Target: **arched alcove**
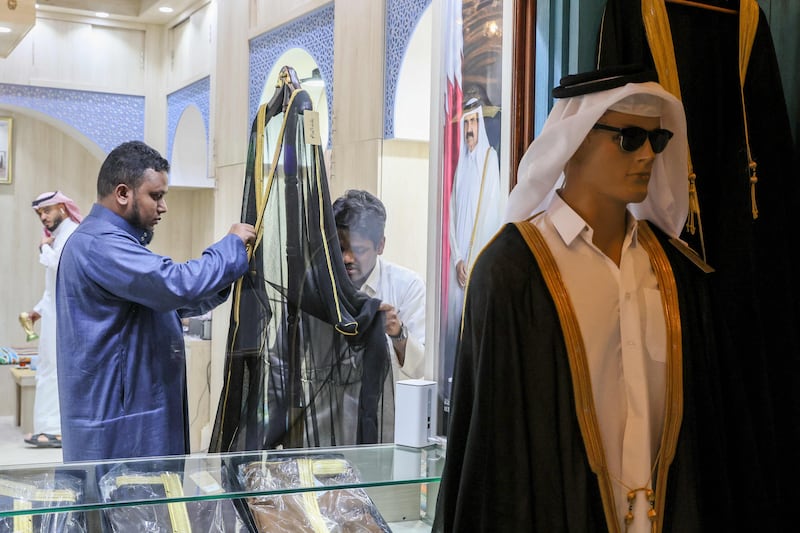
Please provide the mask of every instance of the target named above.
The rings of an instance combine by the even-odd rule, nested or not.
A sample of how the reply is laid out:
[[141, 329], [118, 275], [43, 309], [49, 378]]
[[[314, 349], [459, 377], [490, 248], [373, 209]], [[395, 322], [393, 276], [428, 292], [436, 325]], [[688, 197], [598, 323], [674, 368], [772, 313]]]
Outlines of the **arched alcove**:
[[412, 269], [426, 279], [427, 273], [428, 223], [429, 159], [429, 148], [431, 121], [431, 70], [433, 10], [429, 4], [421, 14], [405, 49], [399, 68], [394, 96], [393, 125], [393, 137], [383, 140], [379, 194], [387, 210], [385, 258]]
[[170, 186], [179, 187], [214, 188], [214, 179], [209, 178], [209, 162], [206, 130], [201, 112], [195, 105], [188, 105], [181, 115], [176, 131], [173, 145], [170, 178]]
[[0, 185], [0, 224], [5, 230], [0, 240], [3, 252], [0, 256], [0, 268], [6, 281], [0, 287], [0, 346], [20, 346], [25, 344], [25, 335], [16, 319], [20, 312], [30, 310], [42, 296], [45, 282], [45, 268], [40, 264], [38, 247], [42, 238], [42, 225], [31, 205], [32, 200], [44, 192], [59, 190], [76, 202], [85, 217], [97, 196], [96, 185], [98, 172], [105, 155], [95, 143], [70, 126], [49, 116], [27, 109], [0, 105], [0, 116], [10, 116], [13, 120], [13, 183]]
[[302, 88], [308, 92], [313, 106], [313, 110], [319, 113], [321, 138], [323, 147], [328, 147], [330, 139], [329, 133], [330, 129], [328, 107], [327, 88], [319, 70], [319, 66], [312, 56], [305, 50], [301, 48], [291, 48], [278, 58], [268, 75], [261, 95], [260, 104], [267, 102], [273, 95], [279, 72], [283, 66], [290, 66], [295, 70], [301, 83]]
[[397, 83], [394, 114], [394, 137], [398, 139], [424, 140], [428, 142], [430, 134], [431, 100], [431, 70], [430, 66], [432, 45], [432, 10], [429, 5], [423, 13], [410, 39], [401, 65]]

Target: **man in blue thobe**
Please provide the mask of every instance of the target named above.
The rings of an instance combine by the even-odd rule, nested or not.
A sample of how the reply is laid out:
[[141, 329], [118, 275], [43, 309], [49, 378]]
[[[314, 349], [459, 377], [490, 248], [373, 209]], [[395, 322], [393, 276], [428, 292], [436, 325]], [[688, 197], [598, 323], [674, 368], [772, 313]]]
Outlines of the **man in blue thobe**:
[[132, 140], [113, 149], [101, 167], [97, 182], [98, 200], [80, 226], [65, 244], [57, 277], [57, 347], [64, 461], [74, 461], [183, 454], [189, 453], [184, 339], [180, 317], [203, 314], [226, 300], [232, 283], [248, 270], [247, 245], [254, 242], [255, 230], [250, 224], [234, 224], [224, 238], [207, 248], [199, 258], [179, 264], [146, 248], [152, 238], [154, 228], [166, 211], [168, 162], [146, 144]]

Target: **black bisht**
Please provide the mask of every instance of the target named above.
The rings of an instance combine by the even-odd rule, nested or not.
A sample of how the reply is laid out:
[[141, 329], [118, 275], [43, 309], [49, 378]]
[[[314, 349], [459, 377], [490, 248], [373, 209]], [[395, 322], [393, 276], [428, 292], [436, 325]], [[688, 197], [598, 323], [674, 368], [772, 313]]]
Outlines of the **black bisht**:
[[[800, 445], [800, 340], [797, 325], [800, 320], [800, 292], [793, 255], [784, 252], [796, 239], [787, 236], [786, 229], [794, 226], [800, 203], [800, 178], [794, 160], [791, 132], [772, 35], [765, 13], [756, 6], [758, 12], [743, 85], [740, 80], [743, 42], [742, 20], [747, 2], [724, 2], [735, 14], [689, 6], [666, 3], [667, 19], [658, 21], [670, 30], [682, 100], [686, 111], [689, 145], [694, 169], [708, 263], [715, 268], [711, 293], [721, 357], [719, 383], [727, 400], [723, 418], [731, 480], [737, 488], [737, 531], [773, 530], [784, 531], [797, 530], [796, 518], [782, 511], [800, 499], [800, 466], [794, 458]], [[644, 23], [641, 0], [608, 0], [597, 53], [599, 67], [635, 63], [651, 66], [656, 64]], [[754, 219], [751, 195], [751, 170], [747, 162], [748, 144], [756, 167], [755, 201], [758, 216]], [[698, 235], [685, 231], [680, 237], [698, 251], [704, 246]], [[704, 3], [722, 7], [722, 1]]]
[[391, 394], [391, 367], [384, 331], [383, 313], [378, 312], [379, 302], [355, 290], [344, 268], [327, 183], [321, 145], [307, 142], [314, 133], [304, 127], [312, 108], [308, 93], [301, 88], [293, 68], [283, 66], [273, 99], [261, 106], [251, 128], [242, 209], [242, 221], [256, 225], [257, 239], [251, 254], [249, 271], [235, 286], [227, 345], [224, 380], [209, 451], [216, 452], [376, 443], [393, 439], [383, 428], [389, 426], [382, 413], [394, 400], [383, 393]]

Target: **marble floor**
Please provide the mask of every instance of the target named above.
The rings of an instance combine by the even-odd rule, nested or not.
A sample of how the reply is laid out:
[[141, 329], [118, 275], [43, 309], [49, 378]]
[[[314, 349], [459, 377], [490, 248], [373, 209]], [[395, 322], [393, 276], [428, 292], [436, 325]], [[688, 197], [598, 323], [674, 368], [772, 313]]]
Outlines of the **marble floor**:
[[61, 448], [38, 448], [25, 443], [22, 429], [14, 424], [14, 416], [0, 416], [0, 467], [10, 465], [57, 463], [62, 462]]

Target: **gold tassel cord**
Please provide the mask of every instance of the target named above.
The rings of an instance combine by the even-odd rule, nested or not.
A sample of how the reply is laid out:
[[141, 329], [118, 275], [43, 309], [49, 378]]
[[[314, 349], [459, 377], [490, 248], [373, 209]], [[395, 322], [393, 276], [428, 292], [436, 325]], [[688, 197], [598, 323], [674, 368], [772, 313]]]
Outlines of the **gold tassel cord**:
[[699, 219], [699, 200], [697, 196], [696, 181], [696, 174], [690, 173], [688, 178], [689, 182], [689, 212], [686, 225], [686, 229], [690, 234], [694, 234], [697, 228], [696, 224]]
[[655, 508], [655, 494], [653, 490], [648, 488], [642, 487], [643, 488], [629, 489], [627, 496], [627, 500], [629, 504], [628, 512], [626, 514], [624, 518], [625, 528], [626, 533], [633, 522], [634, 518], [633, 512], [633, 508], [637, 493], [644, 492], [650, 506], [650, 508], [647, 513], [648, 519], [651, 524], [651, 533], [657, 533], [658, 529], [657, 524], [657, 518], [658, 514]]
[[[758, 212], [755, 187], [758, 181], [756, 170], [757, 165], [755, 161], [750, 160], [749, 165], [749, 171], [750, 175], [749, 180], [750, 184], [751, 204], [751, 208], [752, 216], [754, 220], [758, 218]], [[748, 155], [749, 153], [749, 146], [748, 148]]]
[[742, 0], [740, 7], [739, 34], [739, 69], [740, 91], [746, 150], [748, 161], [748, 169], [751, 203], [751, 211], [753, 220], [758, 219], [758, 210], [756, 196], [756, 185], [758, 181], [756, 169], [757, 165], [752, 156], [749, 139], [749, 129], [746, 111], [744, 89], [746, 74], [758, 24], [759, 8], [755, 0]]
[[[664, 0], [642, 0], [642, 15], [648, 41], [661, 85], [678, 99], [682, 100], [676, 60], [674, 52], [671, 30]], [[700, 207], [696, 186], [696, 176], [694, 172], [690, 149], [687, 142], [687, 150], [689, 202], [689, 210], [686, 228], [689, 233], [694, 235], [697, 230], [702, 231]], [[704, 246], [701, 251], [704, 261], [706, 258]], [[703, 235], [701, 234], [699, 239], [703, 242]]]
[[[665, 4], [665, 0], [642, 0], [642, 15], [646, 33], [660, 82], [672, 94], [681, 99], [680, 89], [672, 36]], [[741, 0], [739, 15], [739, 31], [738, 56], [740, 87], [749, 178], [752, 216], [755, 220], [758, 216], [756, 196], [756, 185], [758, 181], [756, 173], [756, 164], [753, 160], [750, 148], [744, 93], [745, 79], [759, 18], [759, 8], [756, 0]], [[691, 234], [699, 233], [703, 260], [707, 260], [696, 183], [697, 178], [694, 173], [690, 150], [688, 156], [689, 195], [689, 214], [686, 226], [687, 231]]]
[[706, 259], [706, 252], [705, 248], [704, 235], [700, 213], [699, 197], [697, 192], [696, 183], [696, 177], [695, 173], [690, 171], [689, 176], [689, 213], [687, 218], [686, 229], [693, 235], [697, 232], [699, 238], [702, 257]]

